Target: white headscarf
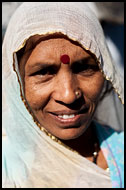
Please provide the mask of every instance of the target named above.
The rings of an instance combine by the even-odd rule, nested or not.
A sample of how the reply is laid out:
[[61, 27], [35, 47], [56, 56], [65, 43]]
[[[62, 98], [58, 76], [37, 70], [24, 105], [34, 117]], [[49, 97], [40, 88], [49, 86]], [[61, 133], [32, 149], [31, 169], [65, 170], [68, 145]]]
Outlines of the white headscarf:
[[[123, 81], [113, 63], [109, 54], [103, 34], [102, 30], [97, 19], [84, 2], [37, 2], [25, 2], [16, 11], [11, 19], [7, 29], [3, 43], [2, 55], [3, 73], [2, 75], [3, 113], [3, 187], [30, 187], [34, 188], [41, 187], [88, 187], [92, 188], [99, 187], [111, 187], [110, 177], [105, 171], [78, 154], [68, 149], [61, 144], [56, 142], [56, 139], [52, 140], [46, 133], [40, 130], [33, 118], [33, 117], [26, 108], [21, 91], [21, 82], [19, 74], [16, 52], [24, 46], [28, 38], [36, 34], [44, 35], [52, 34], [56, 32], [60, 32], [66, 35], [71, 39], [77, 41], [86, 49], [93, 53], [99, 61], [99, 66], [107, 80], [111, 82], [120, 99], [123, 103], [124, 99], [123, 94]], [[106, 119], [101, 117], [99, 109], [103, 110], [102, 103], [99, 107], [97, 116], [101, 121], [105, 123]], [[112, 120], [107, 118], [108, 123], [112, 124]], [[121, 107], [121, 103], [117, 100], [119, 106]], [[110, 113], [106, 117], [110, 117]]]

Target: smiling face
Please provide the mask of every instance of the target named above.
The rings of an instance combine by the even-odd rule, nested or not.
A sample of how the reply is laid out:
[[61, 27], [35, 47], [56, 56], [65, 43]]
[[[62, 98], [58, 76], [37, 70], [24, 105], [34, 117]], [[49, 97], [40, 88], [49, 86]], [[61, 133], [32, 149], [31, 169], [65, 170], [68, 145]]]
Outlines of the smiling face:
[[[20, 71], [25, 71], [23, 76], [25, 96], [27, 101], [39, 123], [53, 135], [61, 139], [67, 140], [76, 138], [83, 134], [84, 132], [90, 124], [98, 102], [104, 83], [104, 79], [95, 61], [91, 55], [86, 52], [83, 48], [76, 44], [64, 38], [52, 38], [45, 40], [38, 43], [31, 53], [25, 54], [21, 60], [20, 65]], [[65, 54], [68, 55], [70, 59], [70, 63], [65, 64], [61, 63], [60, 57]], [[76, 95], [75, 91], [79, 91], [79, 96]]]

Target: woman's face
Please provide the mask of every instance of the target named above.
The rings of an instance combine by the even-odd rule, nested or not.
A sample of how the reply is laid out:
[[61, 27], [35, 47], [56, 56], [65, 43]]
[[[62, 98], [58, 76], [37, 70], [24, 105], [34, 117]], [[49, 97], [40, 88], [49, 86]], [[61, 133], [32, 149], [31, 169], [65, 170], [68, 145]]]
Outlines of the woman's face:
[[[24, 86], [25, 96], [27, 101], [39, 123], [52, 134], [57, 137], [64, 140], [73, 139], [79, 137], [87, 128], [90, 124], [95, 110], [103, 87], [104, 79], [93, 57], [89, 54], [81, 47], [64, 38], [53, 38], [41, 42], [34, 48], [30, 55], [23, 56], [20, 69], [23, 70], [23, 63], [25, 63], [24, 70]], [[70, 57], [70, 62], [67, 64], [63, 64], [60, 59], [63, 54], [66, 54]], [[80, 92], [79, 97], [75, 94], [76, 90]]]

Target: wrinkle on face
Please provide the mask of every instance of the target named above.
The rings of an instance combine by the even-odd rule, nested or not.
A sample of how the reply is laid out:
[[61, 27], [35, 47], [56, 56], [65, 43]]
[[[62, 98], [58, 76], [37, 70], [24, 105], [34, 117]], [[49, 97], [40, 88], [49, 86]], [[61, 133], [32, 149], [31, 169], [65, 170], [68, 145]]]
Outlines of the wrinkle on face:
[[[26, 51], [20, 62], [20, 72], [22, 76], [22, 80], [24, 81], [25, 97], [35, 116], [38, 120], [42, 126], [55, 136], [64, 139], [74, 138], [78, 136], [84, 132], [87, 127], [91, 122], [104, 84], [104, 79], [100, 70], [95, 70], [76, 73], [73, 72], [72, 65], [77, 62], [79, 65], [79, 60], [88, 58], [87, 60], [90, 65], [97, 65], [93, 57], [86, 51], [82, 47], [75, 43], [73, 43], [69, 40], [62, 37], [52, 38], [40, 41], [39, 43], [33, 46], [33, 40], [30, 45], [27, 46]], [[85, 104], [89, 109], [85, 118], [81, 118], [78, 125], [81, 125], [77, 128], [71, 128], [68, 130], [61, 127], [51, 116], [48, 112], [53, 112], [59, 110], [75, 110], [79, 109], [84, 106]], [[41, 72], [37, 73], [36, 71], [44, 67], [45, 64], [48, 69], [48, 66], [57, 67], [56, 72], [53, 73], [41, 74]], [[64, 54], [69, 55], [70, 59], [70, 64], [61, 64], [60, 57]], [[81, 99], [77, 100], [75, 94], [76, 89], [80, 89], [82, 93]], [[28, 47], [35, 47], [32, 50], [28, 51]], [[39, 40], [37, 36], [37, 41]]]

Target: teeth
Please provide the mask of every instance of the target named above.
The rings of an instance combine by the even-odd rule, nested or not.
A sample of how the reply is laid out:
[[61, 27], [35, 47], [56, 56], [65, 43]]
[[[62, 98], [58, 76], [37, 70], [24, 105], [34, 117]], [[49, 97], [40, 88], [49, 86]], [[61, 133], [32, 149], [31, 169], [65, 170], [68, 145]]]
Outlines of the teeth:
[[68, 119], [75, 117], [75, 114], [70, 114], [72, 115], [58, 115], [59, 118]]

